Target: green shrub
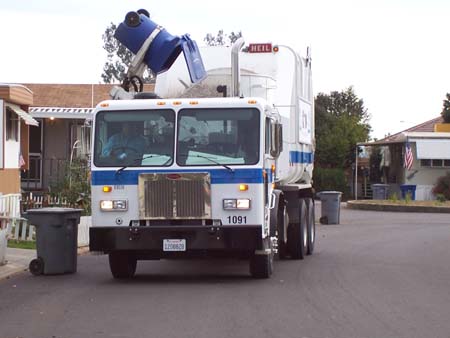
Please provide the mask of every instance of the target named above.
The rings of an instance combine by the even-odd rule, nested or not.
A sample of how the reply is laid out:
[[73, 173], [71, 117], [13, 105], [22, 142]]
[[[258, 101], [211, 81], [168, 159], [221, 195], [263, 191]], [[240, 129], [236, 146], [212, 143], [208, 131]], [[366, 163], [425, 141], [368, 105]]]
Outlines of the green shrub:
[[389, 196], [389, 200], [392, 202], [397, 202], [398, 200], [397, 192], [396, 194], [395, 192], [393, 193]]
[[444, 176], [439, 177], [435, 185], [434, 186], [432, 191], [435, 196], [440, 195], [438, 194], [443, 195], [446, 200], [450, 200], [450, 172], [446, 172], [448, 173]]
[[90, 174], [90, 170], [86, 160], [78, 159], [74, 159], [71, 165], [68, 165], [65, 172], [68, 173], [64, 178], [51, 187], [51, 195], [65, 198], [70, 206], [83, 209], [82, 215], [91, 215], [91, 197]]
[[412, 200], [412, 193], [409, 191], [407, 191], [405, 195], [405, 199], [404, 199], [406, 204], [410, 203]]
[[345, 175], [344, 170], [339, 168], [325, 168], [315, 167], [313, 177], [313, 186], [316, 192], [325, 191], [339, 191], [343, 193], [342, 198], [345, 200], [349, 198], [350, 194], [350, 190]]
[[436, 194], [436, 200], [441, 203], [445, 202], [446, 200], [445, 195], [440, 193]]

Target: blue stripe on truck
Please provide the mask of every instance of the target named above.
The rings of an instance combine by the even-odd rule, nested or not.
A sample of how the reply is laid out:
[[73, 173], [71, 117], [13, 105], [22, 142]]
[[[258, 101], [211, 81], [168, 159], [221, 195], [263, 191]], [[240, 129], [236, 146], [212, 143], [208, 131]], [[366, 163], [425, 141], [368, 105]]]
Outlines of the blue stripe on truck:
[[138, 185], [138, 178], [140, 173], [185, 173], [206, 172], [210, 173], [212, 184], [249, 183], [263, 183], [263, 169], [234, 169], [234, 173], [226, 169], [209, 169], [187, 170], [141, 170], [143, 169], [135, 170], [130, 168], [123, 171], [117, 175], [115, 170], [93, 170], [91, 178], [93, 186], [104, 185]]
[[313, 153], [311, 152], [291, 151], [289, 153], [289, 162], [292, 163], [313, 163]]

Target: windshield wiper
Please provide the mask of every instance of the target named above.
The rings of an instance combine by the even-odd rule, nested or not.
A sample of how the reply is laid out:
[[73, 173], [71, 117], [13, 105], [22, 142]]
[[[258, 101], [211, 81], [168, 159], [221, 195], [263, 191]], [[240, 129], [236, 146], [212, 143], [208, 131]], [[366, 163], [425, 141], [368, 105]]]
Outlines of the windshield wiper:
[[[141, 158], [135, 158], [131, 163], [124, 166], [120, 168], [116, 171], [115, 175], [119, 174], [124, 170], [130, 166], [132, 164], [138, 163], [140, 161], [151, 158], [167, 156], [168, 155], [156, 154], [150, 154], [152, 155], [148, 155]], [[169, 159], [161, 165], [164, 166], [169, 163], [172, 159], [173, 158], [169, 156]]]
[[215, 164], [219, 165], [227, 169], [229, 172], [234, 173], [234, 169], [225, 164], [223, 164], [217, 161], [213, 160], [213, 159], [206, 156], [198, 155], [197, 154], [195, 155], [179, 154], [179, 156], [189, 157], [193, 157], [202, 158], [210, 161]]

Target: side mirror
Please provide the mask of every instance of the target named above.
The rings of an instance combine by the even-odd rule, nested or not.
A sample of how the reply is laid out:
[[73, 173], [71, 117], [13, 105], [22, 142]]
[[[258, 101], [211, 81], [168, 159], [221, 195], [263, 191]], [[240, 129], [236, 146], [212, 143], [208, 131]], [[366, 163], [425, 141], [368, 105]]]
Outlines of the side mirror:
[[282, 124], [276, 122], [272, 122], [274, 123], [271, 123], [271, 142], [270, 155], [275, 158], [279, 157], [279, 156], [283, 149], [282, 125]]

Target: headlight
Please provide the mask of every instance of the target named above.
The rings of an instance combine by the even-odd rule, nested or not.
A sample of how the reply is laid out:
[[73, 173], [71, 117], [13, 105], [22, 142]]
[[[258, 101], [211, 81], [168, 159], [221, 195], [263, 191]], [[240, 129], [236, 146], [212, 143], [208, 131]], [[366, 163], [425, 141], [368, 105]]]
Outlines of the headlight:
[[226, 210], [234, 210], [238, 209], [241, 210], [245, 210], [250, 209], [250, 199], [223, 199], [223, 209]]
[[101, 201], [100, 202], [100, 209], [103, 211], [126, 211], [127, 209], [127, 200], [103, 200]]
[[248, 199], [238, 199], [237, 202], [237, 209], [250, 209], [250, 200]]

